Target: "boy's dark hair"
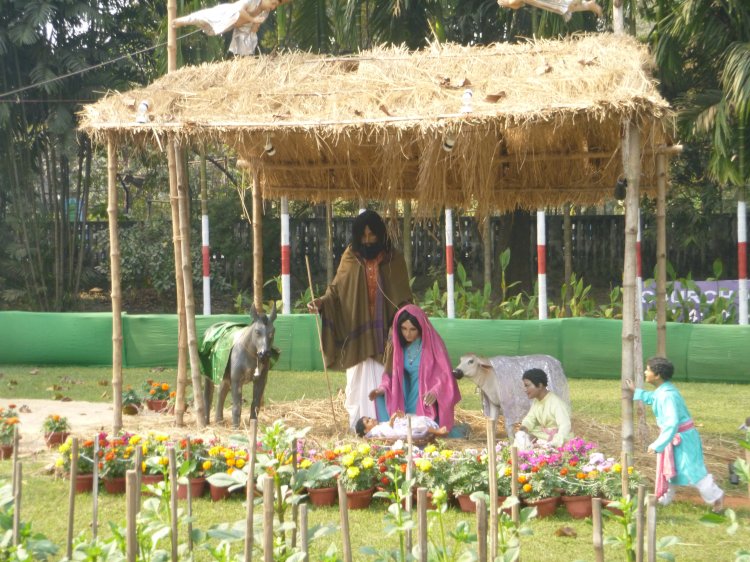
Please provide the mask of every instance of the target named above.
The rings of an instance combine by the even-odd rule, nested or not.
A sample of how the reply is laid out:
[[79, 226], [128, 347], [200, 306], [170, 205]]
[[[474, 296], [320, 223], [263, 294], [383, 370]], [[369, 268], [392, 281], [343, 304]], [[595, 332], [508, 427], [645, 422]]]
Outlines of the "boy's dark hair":
[[365, 435], [365, 431], [364, 416], [361, 416], [356, 422], [354, 427], [355, 429], [356, 434], [360, 437], [364, 437]]
[[378, 243], [382, 245], [383, 249], [387, 250], [391, 250], [391, 243], [386, 230], [386, 226], [383, 220], [377, 212], [370, 210], [366, 210], [355, 218], [352, 225], [352, 231], [351, 246], [354, 251], [360, 253], [362, 246], [361, 240], [367, 226], [370, 230], [378, 238]]
[[548, 384], [548, 377], [546, 373], [541, 369], [537, 368], [533, 368], [524, 372], [522, 376], [522, 380], [525, 379], [530, 381], [533, 385], [537, 387], [541, 385], [546, 387]]
[[418, 329], [420, 338], [422, 335], [422, 328], [419, 322], [415, 316], [408, 311], [404, 309], [398, 317], [397, 323], [398, 329], [398, 337], [402, 348], [406, 348], [407, 343], [401, 331], [401, 326], [405, 321], [409, 320], [412, 324], [412, 325]]
[[674, 371], [674, 366], [667, 358], [656, 356], [648, 359], [646, 363], [653, 373], [659, 376], [664, 380], [669, 380], [672, 378]]

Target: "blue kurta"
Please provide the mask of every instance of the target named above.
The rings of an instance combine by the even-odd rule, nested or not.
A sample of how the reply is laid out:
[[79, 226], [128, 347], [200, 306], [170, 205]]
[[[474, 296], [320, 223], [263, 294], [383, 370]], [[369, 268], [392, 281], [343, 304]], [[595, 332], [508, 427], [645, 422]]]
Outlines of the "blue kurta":
[[[417, 403], [420, 394], [419, 385], [419, 367], [421, 359], [421, 338], [418, 338], [404, 350], [404, 376], [403, 385], [404, 407], [405, 413], [415, 414], [417, 409]], [[409, 350], [413, 353], [410, 355]]]
[[[641, 400], [652, 407], [660, 433], [650, 446], [658, 453], [662, 452], [675, 436], [680, 425], [692, 419], [683, 398], [675, 386], [670, 381], [666, 381], [652, 392], [641, 389], [635, 389], [633, 400]], [[677, 475], [669, 482], [678, 485], [694, 485], [707, 475], [700, 437], [696, 429], [693, 428], [680, 433], [682, 441], [679, 445], [674, 447], [674, 458]]]

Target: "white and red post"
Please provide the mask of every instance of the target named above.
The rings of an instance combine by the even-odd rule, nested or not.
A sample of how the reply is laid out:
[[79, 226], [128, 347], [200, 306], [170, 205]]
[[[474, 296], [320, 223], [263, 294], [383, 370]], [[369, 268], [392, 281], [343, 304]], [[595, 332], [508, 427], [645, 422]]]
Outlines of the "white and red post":
[[281, 197], [281, 265], [282, 287], [282, 314], [291, 314], [291, 296], [290, 273], [290, 231], [288, 201], [288, 197]]
[[537, 252], [538, 272], [539, 320], [548, 319], [547, 283], [546, 272], [546, 229], [545, 212], [542, 210], [537, 210]]
[[747, 274], [747, 227], [746, 202], [742, 199], [738, 201], [737, 210], [737, 218], [738, 224], [737, 228], [738, 238], [738, 286], [739, 308], [739, 324], [744, 325], [748, 325], [748, 297]]
[[202, 268], [203, 290], [203, 315], [211, 315], [211, 295], [210, 272], [210, 254], [209, 231], [209, 219], [208, 214], [201, 214], [202, 248]]
[[643, 287], [642, 266], [641, 243], [641, 214], [639, 209], [638, 219], [638, 223], [636, 243], [636, 298], [639, 320], [643, 323]]
[[446, 264], [446, 277], [447, 307], [447, 318], [455, 318], [455, 310], [454, 271], [453, 228], [452, 209], [445, 208], [445, 230], [446, 246], [445, 250]]

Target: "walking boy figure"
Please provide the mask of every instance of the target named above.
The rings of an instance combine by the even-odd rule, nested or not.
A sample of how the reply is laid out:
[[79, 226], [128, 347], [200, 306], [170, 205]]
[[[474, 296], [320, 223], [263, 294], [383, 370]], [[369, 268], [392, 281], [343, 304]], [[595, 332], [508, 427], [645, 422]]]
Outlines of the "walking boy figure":
[[657, 457], [655, 492], [659, 503], [667, 506], [674, 498], [676, 485], [688, 485], [696, 487], [706, 503], [712, 505], [714, 512], [720, 512], [723, 508], [724, 493], [715, 483], [712, 476], [705, 467], [701, 441], [690, 414], [680, 393], [671, 381], [674, 371], [674, 365], [664, 357], [648, 358], [645, 374], [645, 381], [656, 388], [653, 392], [636, 388], [632, 380], [627, 380], [626, 385], [634, 393], [633, 400], [640, 400], [652, 407], [660, 432], [658, 437], [648, 447], [648, 453], [656, 453]]

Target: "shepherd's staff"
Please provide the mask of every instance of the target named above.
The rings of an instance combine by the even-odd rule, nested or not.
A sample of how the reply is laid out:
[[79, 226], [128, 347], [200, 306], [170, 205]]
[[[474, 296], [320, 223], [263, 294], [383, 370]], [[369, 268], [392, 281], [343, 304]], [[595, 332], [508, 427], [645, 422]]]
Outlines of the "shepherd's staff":
[[[333, 403], [330, 380], [328, 375], [323, 347], [322, 334], [320, 325], [318, 319], [319, 311], [316, 305], [315, 314], [315, 318], [317, 333], [318, 333], [319, 347], [323, 362], [323, 366], [327, 384], [330, 403], [335, 426], [338, 425]], [[311, 297], [311, 301], [314, 302], [315, 300], [311, 271], [309, 263], [309, 257], [305, 255], [306, 266]]]

